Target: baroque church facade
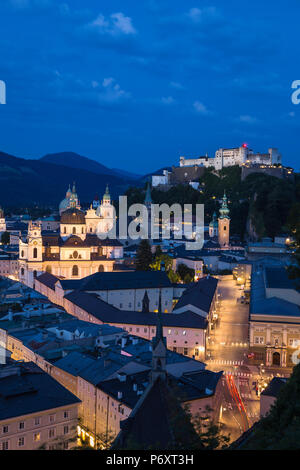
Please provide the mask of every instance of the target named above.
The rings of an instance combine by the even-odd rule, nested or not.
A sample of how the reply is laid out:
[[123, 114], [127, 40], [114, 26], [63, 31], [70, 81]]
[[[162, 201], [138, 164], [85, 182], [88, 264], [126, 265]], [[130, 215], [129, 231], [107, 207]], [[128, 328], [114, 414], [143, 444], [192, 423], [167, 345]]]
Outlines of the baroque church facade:
[[123, 257], [123, 245], [116, 239], [106, 238], [106, 234], [113, 228], [116, 221], [114, 208], [111, 202], [109, 191], [107, 187], [101, 204], [95, 209], [91, 206], [86, 212], [81, 209], [75, 186], [74, 184], [72, 190], [69, 186], [65, 199], [59, 204], [60, 222], [59, 232], [43, 232], [40, 222], [29, 222], [27, 237], [19, 240], [19, 280], [30, 286], [33, 286], [35, 277], [44, 271], [59, 277], [67, 279], [79, 279], [98, 272], [107, 271], [113, 271], [117, 259], [119, 263]]

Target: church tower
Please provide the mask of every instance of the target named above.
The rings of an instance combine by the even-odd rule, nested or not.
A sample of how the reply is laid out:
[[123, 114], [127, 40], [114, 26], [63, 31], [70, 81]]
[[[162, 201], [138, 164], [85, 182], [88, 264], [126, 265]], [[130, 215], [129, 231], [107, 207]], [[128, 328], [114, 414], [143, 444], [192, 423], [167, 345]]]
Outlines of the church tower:
[[147, 208], [149, 215], [150, 215], [152, 201], [151, 196], [151, 190], [150, 183], [148, 180], [147, 184], [146, 193], [145, 197], [144, 204]]
[[157, 319], [156, 334], [152, 340], [152, 361], [151, 380], [153, 384], [158, 377], [159, 377], [165, 381], [167, 373], [166, 370], [167, 346], [166, 339], [163, 335], [162, 317], [161, 310], [161, 289], [160, 291], [159, 302], [159, 306], [157, 315]]
[[229, 245], [230, 227], [230, 221], [229, 212], [226, 195], [224, 190], [224, 194], [221, 207], [219, 211], [220, 215], [219, 214], [218, 225], [218, 237], [219, 243], [221, 247], [228, 247]]
[[29, 223], [28, 230], [28, 261], [33, 261], [38, 262], [42, 261], [42, 243], [41, 224], [39, 223], [34, 222], [30, 221]]
[[106, 187], [105, 193], [103, 197], [101, 205], [96, 209], [96, 214], [100, 219], [97, 226], [97, 233], [106, 233], [112, 230], [115, 224], [115, 208], [111, 203], [111, 199], [108, 184]]

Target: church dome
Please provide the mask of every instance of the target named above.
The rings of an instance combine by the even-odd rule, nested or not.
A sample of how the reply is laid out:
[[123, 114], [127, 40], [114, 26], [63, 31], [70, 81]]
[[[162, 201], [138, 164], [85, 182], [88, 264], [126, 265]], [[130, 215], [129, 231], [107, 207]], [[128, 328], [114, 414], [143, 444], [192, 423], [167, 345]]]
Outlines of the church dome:
[[63, 211], [67, 209], [68, 209], [70, 203], [69, 198], [66, 198], [62, 200], [59, 205], [59, 211]]
[[84, 212], [76, 208], [71, 208], [64, 211], [61, 216], [61, 224], [85, 224], [85, 216]]
[[218, 221], [216, 217], [216, 213], [214, 211], [213, 218], [209, 224], [209, 227], [218, 228]]

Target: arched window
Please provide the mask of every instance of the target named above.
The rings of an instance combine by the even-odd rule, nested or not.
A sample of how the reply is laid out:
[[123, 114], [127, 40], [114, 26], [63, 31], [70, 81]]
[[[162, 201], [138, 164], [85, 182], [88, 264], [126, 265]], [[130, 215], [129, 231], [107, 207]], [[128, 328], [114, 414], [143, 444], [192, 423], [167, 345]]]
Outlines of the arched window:
[[35, 270], [34, 269], [33, 274], [34, 279], [36, 279], [37, 275], [37, 271]]
[[75, 234], [76, 234], [76, 227], [73, 227], [72, 233]]
[[78, 276], [79, 270], [78, 272], [78, 267], [79, 266], [75, 265], [72, 267], [72, 275], [74, 276]]
[[82, 227], [82, 234], [84, 234], [84, 227]]
[[46, 272], [51, 274], [52, 273], [52, 269], [51, 266], [47, 265], [46, 268]]
[[37, 258], [37, 249], [36, 246], [33, 250], [33, 258]]
[[104, 272], [104, 266], [103, 265], [99, 265], [98, 272]]
[[76, 259], [78, 258], [78, 253], [79, 252], [75, 251], [73, 253], [73, 258]]
[[91, 233], [93, 229], [91, 228], [93, 227], [90, 227], [90, 231]]
[[21, 270], [21, 274], [23, 277], [24, 273], [24, 268], [22, 266]]
[[64, 227], [64, 234], [66, 234], [66, 227]]
[[24, 257], [24, 251], [22, 249], [21, 253], [21, 257]]

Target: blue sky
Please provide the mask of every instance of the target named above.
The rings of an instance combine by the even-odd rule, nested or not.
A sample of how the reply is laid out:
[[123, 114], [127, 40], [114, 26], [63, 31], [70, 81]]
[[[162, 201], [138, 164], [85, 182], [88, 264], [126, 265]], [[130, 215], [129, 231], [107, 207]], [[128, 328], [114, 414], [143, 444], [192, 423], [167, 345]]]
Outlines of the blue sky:
[[255, 151], [265, 152], [268, 147], [278, 147], [282, 153], [284, 162], [299, 170], [300, 144], [300, 106], [291, 102], [292, 82], [300, 78], [299, 0], [280, 1], [236, 0], [219, 1], [135, 0], [118, 1], [80, 0], [0, 0], [0, 78], [7, 84], [7, 105], [0, 105], [0, 150], [19, 156], [36, 158], [50, 152], [73, 151], [97, 160], [105, 165], [142, 173], [177, 163], [180, 155], [214, 155], [216, 148], [238, 146], [246, 141]]

